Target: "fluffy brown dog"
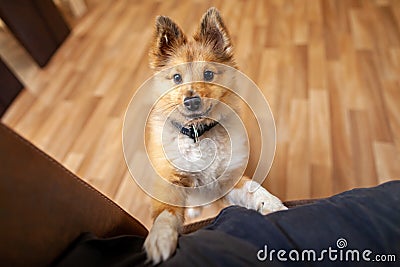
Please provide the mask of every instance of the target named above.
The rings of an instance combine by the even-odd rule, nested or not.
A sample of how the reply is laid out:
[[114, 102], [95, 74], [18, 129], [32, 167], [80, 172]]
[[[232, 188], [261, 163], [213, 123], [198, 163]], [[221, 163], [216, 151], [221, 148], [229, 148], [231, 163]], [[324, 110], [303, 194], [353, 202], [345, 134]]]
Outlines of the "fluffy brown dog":
[[[250, 178], [244, 177], [239, 181], [230, 181], [229, 177], [241, 177], [240, 170], [246, 167], [248, 151], [246, 144], [247, 136], [243, 136], [240, 131], [232, 131], [228, 133], [224, 125], [235, 129], [237, 123], [221, 103], [228, 105], [237, 113], [241, 112], [241, 99], [229, 90], [216, 84], [228, 84], [234, 82], [229, 71], [219, 69], [218, 63], [227, 65], [235, 69], [231, 39], [219, 13], [215, 8], [211, 8], [204, 14], [198, 29], [192, 39], [188, 39], [177, 24], [167, 17], [157, 16], [155, 32], [150, 52], [151, 67], [157, 71], [168, 70], [160, 82], [174, 88], [162, 96], [151, 111], [146, 128], [146, 144], [150, 159], [159, 174], [170, 183], [178, 186], [196, 188], [200, 186], [208, 186], [204, 192], [220, 192], [235, 187], [223, 197], [229, 203], [254, 209], [264, 214], [274, 211], [285, 209], [280, 200], [261, 187], [251, 194], [248, 189], [251, 183]], [[153, 205], [154, 224], [144, 244], [148, 258], [155, 264], [167, 259], [173, 254], [176, 248], [179, 230], [184, 220], [184, 207], [191, 196], [182, 191], [171, 191], [160, 182], [153, 186], [164, 202], [154, 200]], [[207, 149], [207, 143], [202, 143], [206, 148], [199, 152], [199, 143], [208, 138], [213, 140], [214, 149]], [[231, 156], [231, 140], [235, 140], [235, 145], [239, 146]], [[206, 168], [195, 165], [211, 159]], [[171, 151], [169, 160], [165, 156], [166, 151]], [[192, 65], [182, 64], [187, 62], [201, 62]], [[177, 167], [174, 161], [178, 161], [181, 165]]]

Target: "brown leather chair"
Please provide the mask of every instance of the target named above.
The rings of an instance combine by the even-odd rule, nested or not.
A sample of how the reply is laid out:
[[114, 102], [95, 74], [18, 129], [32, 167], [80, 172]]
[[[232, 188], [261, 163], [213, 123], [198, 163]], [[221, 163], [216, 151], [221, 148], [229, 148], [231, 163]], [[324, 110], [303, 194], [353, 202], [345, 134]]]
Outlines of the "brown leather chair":
[[1, 266], [46, 266], [51, 264], [66, 248], [72, 242], [83, 232], [91, 232], [100, 237], [108, 237], [122, 234], [147, 235], [146, 228], [109, 199], [91, 186], [73, 174], [40, 150], [8, 128], [4, 124], [0, 124], [0, 262]]
[[[146, 228], [112, 201], [23, 138], [0, 122], [0, 262], [1, 266], [47, 266], [52, 264], [62, 253], [81, 233], [90, 232], [99, 237], [110, 237], [120, 235], [131, 235], [146, 236], [148, 232]], [[183, 233], [188, 233], [196, 230], [211, 222], [213, 218], [184, 226]], [[310, 203], [314, 200], [284, 202], [289, 207]]]

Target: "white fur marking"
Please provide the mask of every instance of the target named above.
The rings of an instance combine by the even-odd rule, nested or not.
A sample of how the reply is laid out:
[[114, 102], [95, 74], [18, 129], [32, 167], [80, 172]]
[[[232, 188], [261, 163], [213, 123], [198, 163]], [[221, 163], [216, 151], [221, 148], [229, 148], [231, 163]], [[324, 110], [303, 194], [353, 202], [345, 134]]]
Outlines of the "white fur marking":
[[192, 219], [196, 218], [200, 216], [202, 212], [202, 207], [196, 207], [194, 208], [186, 208], [185, 212], [186, 212], [187, 217], [191, 218]]
[[244, 183], [242, 188], [233, 189], [225, 198], [232, 204], [241, 206], [258, 211], [259, 212], [264, 215], [273, 212], [287, 209], [278, 198], [271, 194], [266, 189], [261, 186], [254, 192], [252, 194], [249, 190], [252, 188], [252, 183], [257, 183], [253, 181], [248, 181]]

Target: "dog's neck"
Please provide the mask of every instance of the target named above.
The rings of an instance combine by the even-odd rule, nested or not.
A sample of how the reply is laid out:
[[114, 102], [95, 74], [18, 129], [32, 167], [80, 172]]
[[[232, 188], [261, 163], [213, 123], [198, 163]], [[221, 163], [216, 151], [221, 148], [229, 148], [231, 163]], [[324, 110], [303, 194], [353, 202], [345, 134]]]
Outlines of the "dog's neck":
[[174, 127], [175, 127], [183, 134], [194, 140], [194, 144], [195, 143], [199, 141], [199, 137], [205, 133], [207, 131], [211, 130], [212, 128], [218, 124], [218, 122], [214, 121], [212, 123], [208, 124], [195, 124], [197, 125], [191, 124], [185, 126], [175, 121], [171, 121]]

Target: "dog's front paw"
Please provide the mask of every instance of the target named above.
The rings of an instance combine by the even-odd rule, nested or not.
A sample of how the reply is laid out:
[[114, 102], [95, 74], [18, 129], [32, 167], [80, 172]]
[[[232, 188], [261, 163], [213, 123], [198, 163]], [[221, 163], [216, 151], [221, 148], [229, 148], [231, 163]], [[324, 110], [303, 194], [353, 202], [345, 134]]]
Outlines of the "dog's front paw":
[[283, 205], [283, 204], [280, 199], [268, 192], [265, 188], [261, 187], [260, 187], [252, 194], [254, 194], [253, 199], [254, 209], [261, 213], [261, 214], [265, 215], [269, 213], [281, 210], [287, 210], [287, 207]]
[[175, 252], [177, 244], [178, 234], [177, 230], [173, 226], [166, 224], [155, 224], [152, 228], [147, 237], [144, 244], [144, 248], [145, 248], [148, 260], [153, 262], [153, 264], [157, 264], [168, 259], [171, 255]]
[[178, 234], [178, 229], [182, 223], [177, 216], [165, 210], [157, 217], [144, 243], [144, 247], [147, 255], [148, 261], [152, 261], [154, 265], [166, 260], [175, 252], [177, 246]]

